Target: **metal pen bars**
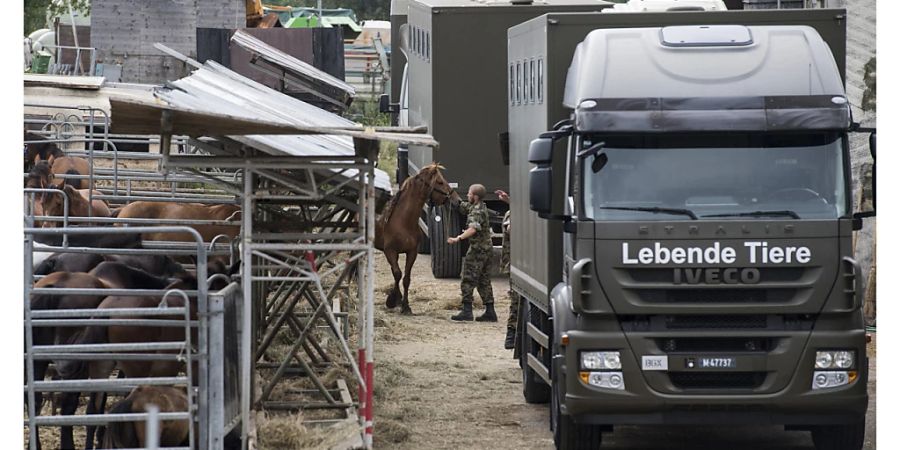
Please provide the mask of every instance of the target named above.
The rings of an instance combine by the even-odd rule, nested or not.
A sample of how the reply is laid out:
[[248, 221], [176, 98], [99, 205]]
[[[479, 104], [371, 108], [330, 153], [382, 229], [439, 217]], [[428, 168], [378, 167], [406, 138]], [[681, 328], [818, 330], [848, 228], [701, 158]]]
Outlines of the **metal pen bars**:
[[[94, 356], [121, 360], [170, 359], [194, 360], [198, 373], [165, 382], [190, 384], [194, 408], [192, 438], [202, 448], [221, 448], [225, 435], [239, 425], [246, 446], [251, 409], [313, 409], [335, 415], [311, 420], [309, 425], [322, 425], [343, 420], [360, 420], [356, 445], [371, 445], [372, 428], [374, 255], [373, 251], [375, 195], [385, 190], [384, 173], [376, 175], [374, 155], [353, 156], [343, 146], [336, 155], [320, 151], [305, 155], [285, 150], [287, 144], [257, 137], [181, 139], [111, 135], [108, 131], [109, 118], [90, 108], [75, 108], [79, 113], [64, 115], [69, 125], [54, 122], [43, 130], [56, 137], [67, 154], [89, 156], [92, 169], [88, 178], [111, 206], [138, 200], [240, 204], [247, 213], [228, 221], [166, 221], [167, 229], [185, 230], [186, 226], [227, 223], [241, 226], [241, 235], [233, 243], [219, 240], [202, 245], [206, 255], [229, 255], [232, 262], [241, 261], [241, 273], [229, 287], [215, 293], [184, 292], [197, 300], [197, 319], [175, 320], [175, 314], [190, 313], [173, 307], [156, 311], [157, 318], [138, 317], [125, 311], [96, 314], [75, 310], [48, 314], [40, 310], [26, 316], [26, 328], [70, 321], [72, 325], [117, 320], [153, 320], [156, 326], [181, 324], [199, 334], [199, 342], [189, 359], [181, 356], [182, 347], [160, 347], [161, 342], [135, 346], [33, 346], [29, 337], [25, 352], [30, 369], [33, 362], [55, 358], [90, 361]], [[72, 218], [67, 207], [63, 217], [26, 215], [26, 305], [32, 289], [30, 234], [65, 234], [94, 231], [146, 232], [151, 221], [138, 219]], [[146, 240], [142, 249], [79, 248], [66, 245], [44, 248], [39, 251], [109, 254], [137, 254], [196, 255], [198, 272], [206, 270], [196, 244]], [[99, 389], [125, 392], [136, 380], [107, 384], [35, 384], [33, 369], [28, 373], [26, 387], [32, 402], [35, 389]], [[353, 401], [343, 380], [337, 380], [337, 389], [324, 376], [330, 369], [343, 369], [359, 386], [358, 402]], [[355, 355], [350, 352], [348, 316], [355, 299], [358, 315]], [[161, 144], [161, 154], [121, 151], [122, 143]], [[33, 229], [34, 220], [62, 223], [63, 229]], [[298, 376], [309, 381], [310, 389], [291, 389], [290, 385]], [[87, 418], [55, 418], [48, 421], [100, 421], [100, 415]], [[44, 425], [44, 417], [33, 422], [36, 405], [29, 404], [29, 422]], [[151, 168], [135, 168], [132, 163], [155, 160]], [[94, 225], [112, 223], [129, 228], [99, 228]], [[76, 221], [90, 224], [92, 228], [70, 227]], [[286, 341], [294, 344], [288, 349], [272, 344]], [[265, 394], [253, 399], [254, 385]], [[103, 160], [112, 160], [112, 167], [99, 167]], [[59, 131], [87, 129], [80, 134]], [[132, 294], [161, 294], [132, 290]]]

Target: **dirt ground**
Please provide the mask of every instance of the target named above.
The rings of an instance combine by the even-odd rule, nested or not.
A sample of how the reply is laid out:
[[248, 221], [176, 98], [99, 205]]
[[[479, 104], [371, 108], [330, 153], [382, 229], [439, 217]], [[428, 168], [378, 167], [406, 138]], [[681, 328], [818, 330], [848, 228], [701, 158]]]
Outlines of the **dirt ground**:
[[[414, 267], [409, 302], [415, 316], [403, 316], [384, 307], [384, 299], [393, 282], [388, 265], [379, 253], [376, 268], [376, 355], [375, 444], [380, 449], [447, 449], [470, 448], [501, 449], [553, 449], [547, 405], [526, 405], [521, 393], [521, 373], [511, 351], [502, 349], [509, 303], [507, 277], [495, 277], [492, 282], [499, 323], [457, 323], [449, 320], [460, 302], [459, 279], [433, 279], [429, 255], [420, 255]], [[714, 427], [619, 427], [614, 433], [603, 436], [603, 448], [632, 449], [728, 448], [735, 449], [814, 449], [812, 441], [807, 432], [786, 432], [779, 426], [732, 428]], [[874, 338], [870, 348], [870, 399], [865, 450], [875, 449], [875, 346]], [[482, 305], [476, 293], [475, 313], [480, 314]]]

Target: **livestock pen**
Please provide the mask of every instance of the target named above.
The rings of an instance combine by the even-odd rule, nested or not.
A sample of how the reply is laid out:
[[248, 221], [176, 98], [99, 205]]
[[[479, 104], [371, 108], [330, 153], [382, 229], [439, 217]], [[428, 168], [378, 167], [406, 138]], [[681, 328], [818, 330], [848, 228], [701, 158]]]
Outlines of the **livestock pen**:
[[[186, 448], [223, 448], [227, 443], [246, 447], [251, 434], [251, 410], [291, 410], [318, 411], [311, 425], [355, 424], [342, 446], [371, 445], [372, 417], [371, 403], [373, 320], [373, 224], [376, 201], [390, 193], [388, 177], [373, 167], [378, 145], [367, 144], [373, 139], [405, 140], [420, 143], [433, 141], [427, 136], [375, 132], [271, 90], [214, 63], [188, 62], [196, 69], [192, 75], [163, 87], [102, 84], [90, 88], [103, 99], [29, 97], [26, 87], [26, 126], [48, 137], [72, 156], [83, 155], [91, 162], [88, 175], [58, 175], [62, 179], [83, 178], [98, 190], [87, 195], [106, 202], [114, 209], [140, 200], [176, 204], [235, 205], [241, 212], [223, 220], [162, 220], [153, 218], [71, 217], [67, 206], [61, 216], [35, 215], [33, 206], [39, 194], [59, 195], [39, 189], [26, 190], [25, 245], [26, 424], [31, 448], [36, 448], [39, 426], [89, 426], [146, 419], [150, 413], [71, 415], [41, 415], [40, 392], [128, 394], [136, 386], [155, 385], [188, 388], [188, 410], [159, 413], [159, 419], [190, 419], [191, 433]], [[186, 268], [195, 272], [198, 288], [183, 290], [34, 288], [33, 258], [50, 253], [193, 256]], [[34, 361], [77, 361], [175, 360], [183, 364], [177, 376], [53, 380], [35, 378]], [[183, 327], [182, 341], [32, 345], [32, 334], [45, 327], [130, 326]], [[58, 309], [31, 311], [31, 297], [37, 295], [149, 296], [162, 306], [141, 310]], [[78, 236], [89, 234], [144, 234], [153, 232], [190, 233], [192, 242], [144, 239], [139, 248], [86, 247]], [[224, 259], [240, 273], [211, 276], [207, 261], [210, 256]], [[233, 240], [227, 236], [203, 237], [194, 229], [213, 225], [238, 228]], [[52, 228], [35, 228], [35, 221], [63, 224]], [[119, 147], [158, 149], [158, 153], [123, 150]], [[226, 287], [212, 291], [210, 284], [227, 280]], [[35, 240], [49, 241], [50, 246], [36, 249]], [[347, 381], [359, 387], [351, 393]]]

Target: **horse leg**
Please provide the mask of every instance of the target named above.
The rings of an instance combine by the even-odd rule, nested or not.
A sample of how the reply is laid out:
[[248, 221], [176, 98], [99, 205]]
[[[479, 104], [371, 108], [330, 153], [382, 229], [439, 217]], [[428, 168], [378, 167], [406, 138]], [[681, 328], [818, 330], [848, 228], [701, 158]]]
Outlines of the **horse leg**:
[[[93, 392], [90, 395], [85, 414], [87, 415], [104, 413], [107, 396], [107, 393], [103, 392]], [[85, 450], [94, 449], [95, 435], [97, 444], [102, 443], [104, 427], [100, 426], [88, 425], [86, 429]]]
[[417, 257], [417, 249], [415, 248], [406, 254], [405, 267], [403, 282], [403, 286], [404, 290], [403, 294], [402, 303], [401, 314], [408, 315], [412, 315], [411, 309], [409, 306], [408, 292], [411, 279], [411, 274], [412, 268]]
[[386, 305], [388, 308], [392, 308], [396, 307], [401, 296], [399, 286], [399, 284], [403, 274], [399, 267], [398, 261], [399, 255], [396, 251], [390, 250], [386, 250], [384, 253], [386, 258], [389, 262], [394, 279], [394, 285], [386, 300]]
[[[34, 361], [34, 381], [43, 381], [45, 377], [49, 363], [49, 361]], [[38, 391], [34, 392], [35, 410], [35, 414], [39, 416], [41, 414], [43, 403], [43, 393]], [[36, 429], [36, 448], [40, 450], [41, 448], [39, 429]], [[27, 409], [28, 395], [26, 391], [25, 398], [25, 405]]]
[[[104, 379], [109, 377], [109, 375], [115, 367], [115, 362], [111, 361], [93, 361], [88, 364], [88, 379]], [[107, 394], [104, 392], [94, 392], [90, 394], [85, 414], [100, 414], [104, 413]], [[103, 442], [103, 435], [104, 427], [92, 426], [86, 426], [85, 450], [93, 449], [95, 440], [98, 444]], [[121, 370], [118, 378], [122, 378]]]
[[[74, 415], [77, 409], [80, 397], [80, 393], [63, 393], [62, 398], [60, 412], [62, 416]], [[75, 449], [72, 426], [61, 426], [60, 443], [60, 448], [64, 450], [70, 450]]]

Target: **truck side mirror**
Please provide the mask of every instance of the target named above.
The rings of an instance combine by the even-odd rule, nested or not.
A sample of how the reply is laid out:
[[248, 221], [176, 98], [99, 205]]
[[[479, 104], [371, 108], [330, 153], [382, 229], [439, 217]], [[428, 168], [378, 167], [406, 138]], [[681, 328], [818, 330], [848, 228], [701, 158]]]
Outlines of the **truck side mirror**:
[[393, 108], [391, 108], [390, 100], [388, 94], [382, 94], [379, 98], [379, 112], [384, 113], [390, 113], [395, 112]]
[[540, 165], [549, 164], [551, 163], [552, 159], [553, 139], [546, 137], [539, 137], [539, 138], [532, 140], [529, 147], [529, 154], [528, 159], [529, 163]]
[[874, 131], [870, 134], [869, 139], [870, 153], [874, 162], [876, 155], [876, 137], [877, 131]]
[[509, 158], [509, 133], [510, 132], [506, 131], [498, 134], [498, 138], [501, 156], [502, 161], [505, 166], [509, 166], [510, 163]]
[[553, 139], [548, 137], [540, 137], [532, 141], [530, 145], [528, 159], [530, 163], [538, 165], [529, 172], [529, 205], [531, 210], [537, 212], [540, 217], [544, 218], [548, 218], [551, 212], [552, 198], [552, 169], [551, 165], [552, 161]]
[[[858, 230], [862, 229], [862, 222], [863, 218], [876, 217], [876, 176], [877, 172], [875, 163], [876, 157], [876, 129], [864, 129], [867, 131], [871, 131], [869, 138], [870, 153], [872, 157], [871, 193], [872, 210], [859, 212], [853, 214], [853, 222], [852, 226], [853, 230]], [[860, 180], [862, 184], [866, 180]], [[865, 189], [865, 185], [863, 185], [862, 189]]]

